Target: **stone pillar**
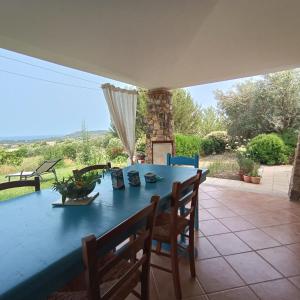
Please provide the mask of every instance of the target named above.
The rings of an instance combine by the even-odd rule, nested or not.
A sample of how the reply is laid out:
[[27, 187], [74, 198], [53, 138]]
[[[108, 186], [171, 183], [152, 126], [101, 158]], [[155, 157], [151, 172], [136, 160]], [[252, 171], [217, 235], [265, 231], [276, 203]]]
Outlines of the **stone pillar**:
[[295, 154], [295, 158], [294, 162], [292, 175], [291, 179], [290, 184], [289, 196], [291, 201], [300, 201], [300, 134], [299, 132], [297, 148]]
[[172, 93], [168, 90], [164, 88], [160, 88], [148, 91], [147, 108], [147, 120], [146, 143], [146, 162], [151, 164], [152, 160], [152, 152], [151, 141], [166, 141], [174, 139], [173, 132], [174, 125], [173, 121], [172, 104]]

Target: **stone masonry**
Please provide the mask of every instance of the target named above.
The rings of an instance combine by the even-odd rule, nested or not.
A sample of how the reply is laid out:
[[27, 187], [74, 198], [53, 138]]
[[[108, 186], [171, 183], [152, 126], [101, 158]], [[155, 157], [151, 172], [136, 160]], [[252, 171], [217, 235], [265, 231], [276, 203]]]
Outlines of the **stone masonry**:
[[292, 177], [291, 177], [289, 194], [290, 200], [295, 201], [300, 201], [300, 132], [298, 138], [298, 143], [295, 155]]
[[146, 144], [146, 162], [151, 164], [152, 160], [152, 152], [151, 141], [164, 141], [173, 140], [173, 126], [174, 128], [172, 109], [172, 93], [168, 90], [164, 88], [161, 88], [152, 90], [148, 91], [147, 108], [147, 121]]

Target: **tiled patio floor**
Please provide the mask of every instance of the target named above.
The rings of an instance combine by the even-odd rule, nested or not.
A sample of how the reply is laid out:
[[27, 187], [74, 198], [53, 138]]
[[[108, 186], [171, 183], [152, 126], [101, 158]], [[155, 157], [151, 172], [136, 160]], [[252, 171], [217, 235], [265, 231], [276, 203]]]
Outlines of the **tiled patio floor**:
[[[196, 263], [197, 278], [191, 279], [189, 272], [189, 266], [185, 258], [181, 259], [181, 282], [184, 299], [195, 300], [211, 299], [215, 300], [226, 299], [242, 300], [263, 299], [275, 300], [280, 299], [285, 300], [300, 299], [300, 203], [291, 203], [286, 196], [277, 196], [258, 193], [239, 191], [207, 184], [200, 186], [199, 202], [200, 206], [200, 230], [197, 234], [197, 245], [198, 255]], [[171, 275], [153, 268], [151, 286], [152, 299], [175, 299]], [[158, 261], [162, 265], [169, 265], [169, 259], [153, 256], [153, 260]]]

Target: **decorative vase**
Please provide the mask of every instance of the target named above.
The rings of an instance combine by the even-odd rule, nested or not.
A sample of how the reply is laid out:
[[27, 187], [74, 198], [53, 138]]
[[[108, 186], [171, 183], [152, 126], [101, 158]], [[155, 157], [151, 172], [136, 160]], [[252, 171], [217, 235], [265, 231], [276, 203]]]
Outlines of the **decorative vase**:
[[251, 176], [251, 182], [255, 184], [260, 184], [261, 177], [259, 176]]
[[112, 185], [114, 189], [121, 189], [125, 187], [124, 182], [123, 173], [122, 169], [116, 167], [111, 169], [111, 173]]
[[140, 181], [139, 172], [135, 170], [132, 170], [127, 173], [129, 184], [132, 186], [138, 186], [140, 185]]
[[245, 182], [250, 183], [251, 183], [251, 176], [245, 175], [243, 175], [243, 178]]

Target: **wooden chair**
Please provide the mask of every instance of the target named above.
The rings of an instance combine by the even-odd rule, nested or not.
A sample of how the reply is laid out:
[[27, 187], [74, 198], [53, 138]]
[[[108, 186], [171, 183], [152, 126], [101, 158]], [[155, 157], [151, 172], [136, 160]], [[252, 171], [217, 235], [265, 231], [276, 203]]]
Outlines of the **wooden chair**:
[[13, 188], [22, 187], [26, 187], [31, 186], [35, 188], [35, 191], [40, 191], [40, 179], [39, 177], [35, 177], [34, 180], [26, 180], [12, 181], [8, 182], [0, 183], [0, 190], [4, 190]]
[[[201, 175], [201, 170], [199, 170], [196, 175], [182, 183], [176, 181], [173, 185], [170, 211], [161, 214], [157, 216], [155, 225], [153, 231], [153, 240], [155, 240], [157, 244], [156, 249], [153, 250], [156, 254], [166, 256], [171, 258], [171, 270], [157, 265], [152, 265], [152, 266], [167, 272], [172, 273], [176, 298], [181, 299], [182, 295], [181, 290], [179, 272], [178, 257], [177, 248], [180, 247], [188, 251], [189, 256], [191, 277], [195, 277], [195, 265], [194, 242], [194, 227], [196, 206], [198, 199], [198, 192]], [[182, 236], [182, 235], [188, 238], [188, 249], [183, 248], [178, 242], [178, 236]], [[161, 251], [161, 244], [164, 243], [170, 244], [170, 254]], [[188, 228], [188, 235], [186, 233]]]
[[99, 170], [103, 170], [103, 172], [111, 168], [111, 163], [109, 162], [106, 164], [101, 164], [88, 166], [78, 170], [79, 169], [73, 170], [73, 174], [76, 178], [76, 176], [81, 176], [86, 173], [92, 171]]
[[[104, 300], [111, 299], [118, 300], [125, 299], [131, 292], [140, 299], [147, 300], [149, 299], [150, 264], [153, 226], [155, 221], [156, 208], [159, 200], [159, 196], [153, 196], [151, 200], [151, 204], [110, 231], [103, 236], [97, 239], [93, 234], [82, 239], [83, 255], [83, 260], [85, 268], [85, 281], [86, 291], [79, 291], [57, 292], [51, 295], [49, 299], [53, 300], [72, 299]], [[140, 294], [133, 289], [141, 282], [141, 292]], [[141, 256], [136, 254], [142, 250]], [[99, 257], [99, 251], [104, 254]], [[136, 239], [131, 239], [133, 234]], [[115, 247], [118, 250], [114, 251]]]
[[166, 159], [167, 165], [178, 165], [193, 166], [198, 169], [199, 167], [199, 155], [194, 155], [194, 157], [177, 156], [173, 156], [169, 153], [167, 153], [167, 155]]

